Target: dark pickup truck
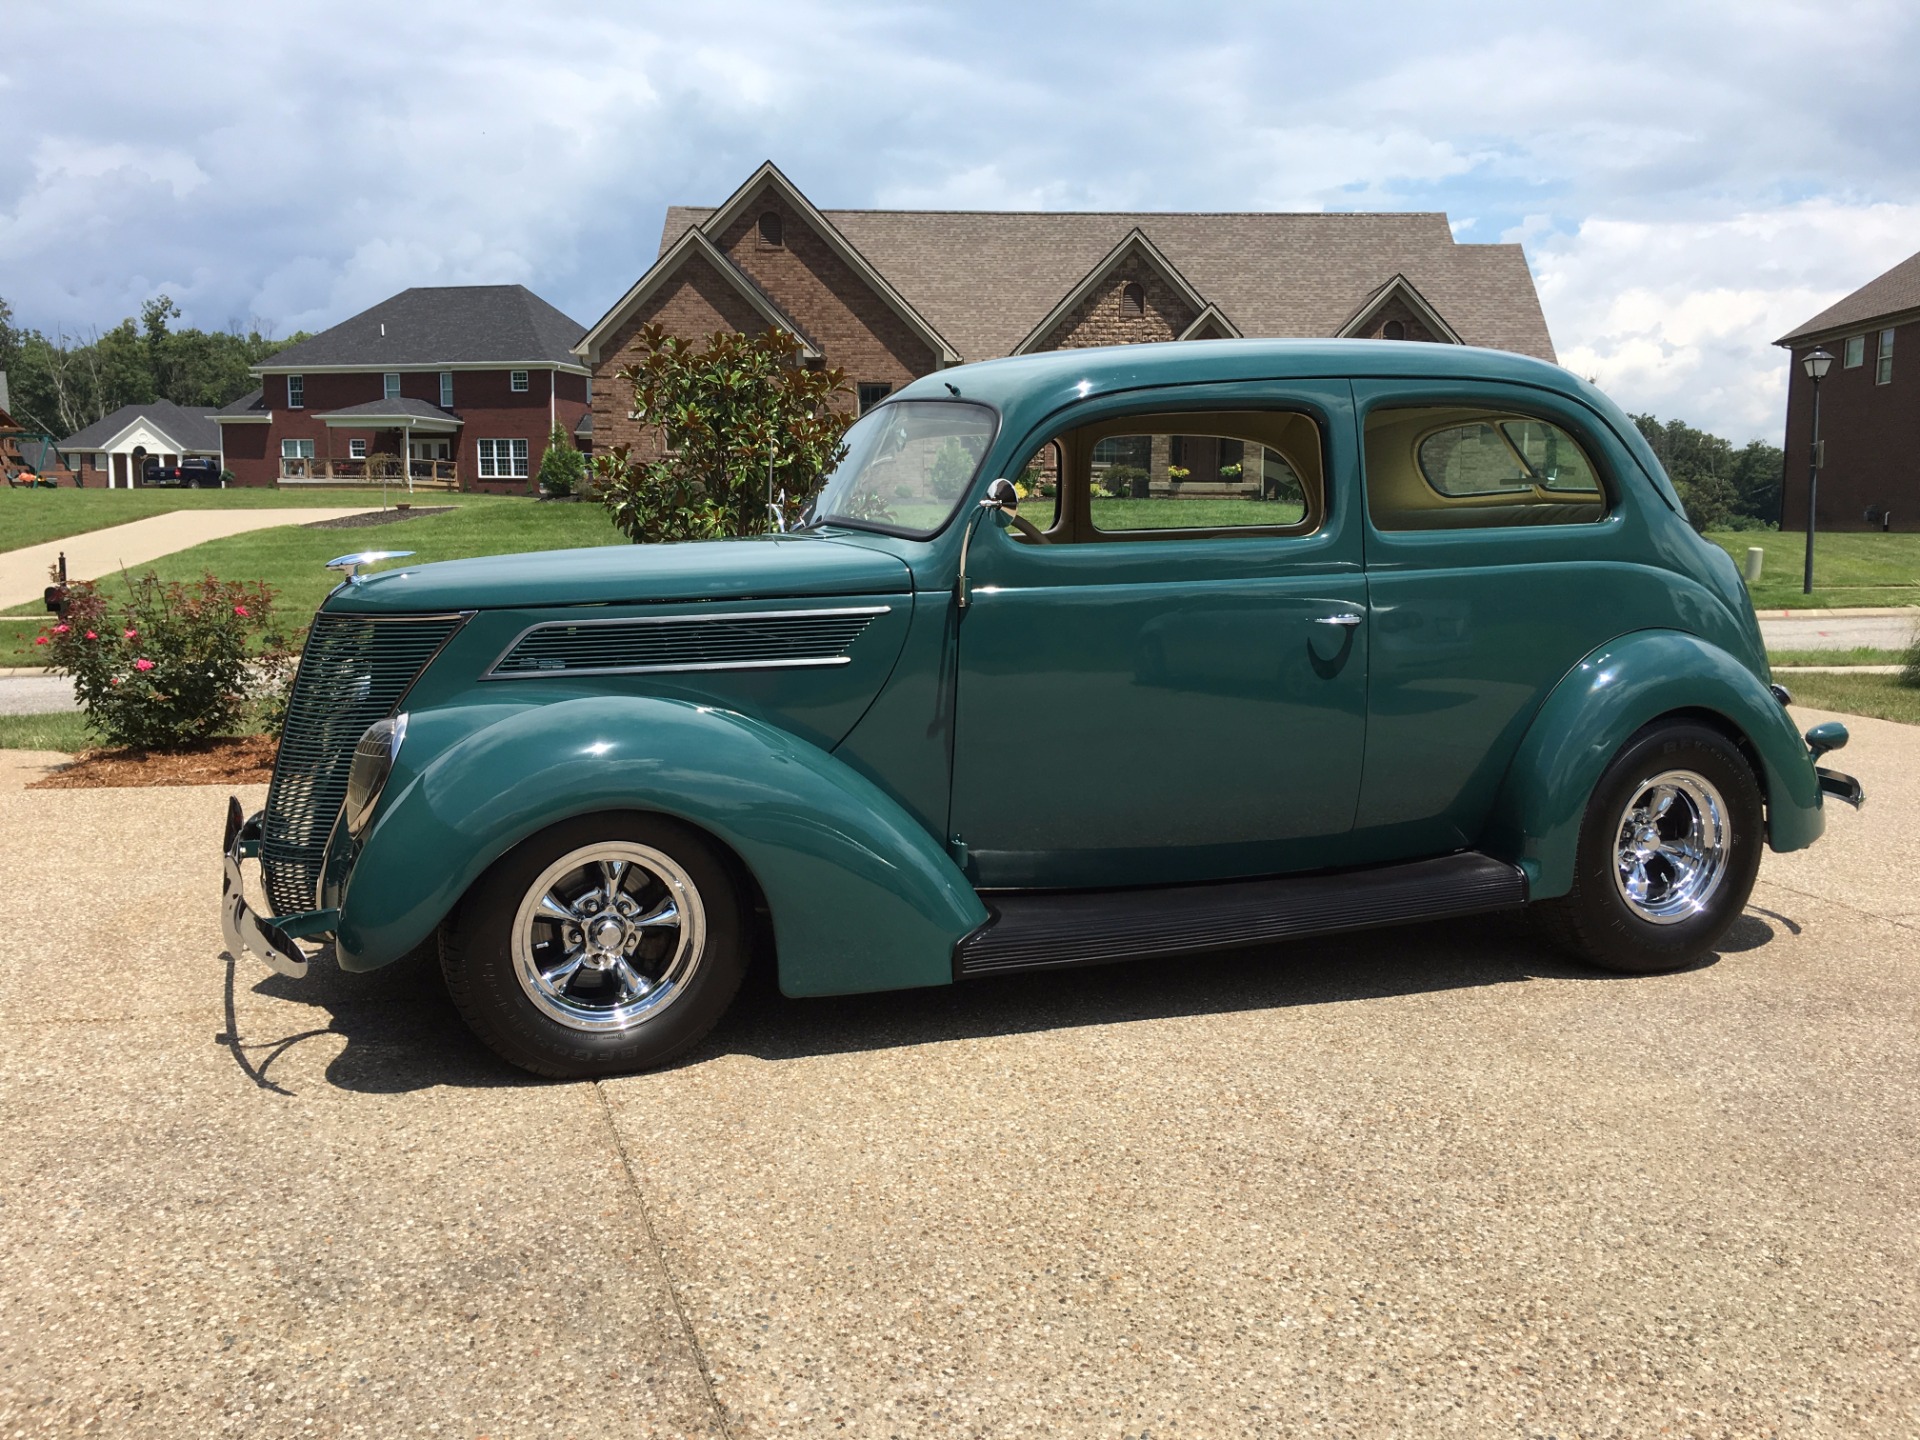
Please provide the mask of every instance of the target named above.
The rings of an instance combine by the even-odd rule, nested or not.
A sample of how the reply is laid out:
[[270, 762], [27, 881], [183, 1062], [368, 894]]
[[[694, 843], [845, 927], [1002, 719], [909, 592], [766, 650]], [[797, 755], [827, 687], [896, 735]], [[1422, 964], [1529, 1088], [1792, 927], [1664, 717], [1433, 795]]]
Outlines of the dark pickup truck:
[[149, 486], [205, 488], [220, 488], [222, 474], [219, 461], [204, 457], [188, 457], [173, 465], [166, 465], [156, 461], [148, 461], [142, 470], [142, 484]]

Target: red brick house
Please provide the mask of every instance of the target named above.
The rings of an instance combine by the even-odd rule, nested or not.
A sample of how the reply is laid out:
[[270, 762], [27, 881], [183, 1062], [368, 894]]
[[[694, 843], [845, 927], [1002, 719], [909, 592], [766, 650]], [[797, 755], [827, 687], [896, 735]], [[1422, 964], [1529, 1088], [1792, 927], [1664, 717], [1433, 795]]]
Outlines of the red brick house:
[[262, 387], [216, 413], [223, 464], [243, 486], [360, 483], [379, 480], [379, 457], [395, 457], [387, 471], [396, 479], [468, 489], [521, 492], [533, 485], [552, 425], [558, 421], [583, 449], [590, 438], [589, 373], [572, 352], [582, 327], [521, 285], [412, 288], [275, 355], [254, 369]]
[[[1820, 430], [1824, 454], [1818, 490], [1817, 528], [1837, 530], [1885, 529], [1920, 532], [1920, 254], [1913, 255], [1774, 342], [1790, 352], [1781, 524], [1784, 529], [1805, 530], [1812, 433], [1812, 385], [1801, 362], [1815, 348], [1825, 348], [1835, 359], [1820, 386]], [[1896, 354], [1905, 354], [1904, 371], [1896, 361]]]
[[650, 322], [692, 339], [724, 328], [753, 333], [777, 325], [802, 339], [809, 360], [845, 369], [861, 410], [917, 376], [957, 363], [1046, 349], [1150, 341], [1248, 337], [1356, 336], [1491, 346], [1553, 360], [1554, 350], [1520, 246], [1457, 244], [1444, 214], [1056, 213], [819, 210], [769, 162], [718, 208], [670, 207], [657, 260], [574, 347], [594, 376], [594, 435], [600, 444], [652, 442], [631, 419], [615, 371], [638, 357], [638, 333]]

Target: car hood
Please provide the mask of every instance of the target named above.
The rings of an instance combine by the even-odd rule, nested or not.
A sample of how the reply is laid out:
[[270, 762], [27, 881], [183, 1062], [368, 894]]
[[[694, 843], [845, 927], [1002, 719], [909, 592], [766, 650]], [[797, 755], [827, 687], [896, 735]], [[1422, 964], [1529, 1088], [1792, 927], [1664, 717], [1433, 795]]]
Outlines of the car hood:
[[381, 571], [333, 591], [322, 608], [339, 613], [405, 613], [555, 605], [639, 603], [696, 600], [732, 600], [906, 593], [913, 589], [909, 566], [893, 555], [815, 535], [666, 544], [614, 546], [452, 560]]

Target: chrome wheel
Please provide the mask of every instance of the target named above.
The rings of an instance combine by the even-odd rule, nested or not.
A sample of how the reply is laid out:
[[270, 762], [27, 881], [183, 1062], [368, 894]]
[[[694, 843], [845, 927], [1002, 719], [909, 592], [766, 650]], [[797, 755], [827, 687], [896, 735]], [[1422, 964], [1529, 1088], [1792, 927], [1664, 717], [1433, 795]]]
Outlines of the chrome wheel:
[[633, 1030], [675, 1002], [683, 993], [704, 957], [706, 918], [700, 895], [687, 871], [663, 852], [640, 844], [604, 840], [561, 856], [538, 876], [522, 898], [513, 925], [511, 946], [515, 972], [523, 991], [541, 1013], [569, 1028], [596, 1033]]
[[1620, 818], [1616, 833], [1615, 881], [1621, 896], [1636, 916], [1656, 925], [1674, 925], [1704, 911], [1727, 875], [1731, 842], [1728, 808], [1719, 790], [1701, 775], [1687, 770], [1670, 770], [1637, 784]]

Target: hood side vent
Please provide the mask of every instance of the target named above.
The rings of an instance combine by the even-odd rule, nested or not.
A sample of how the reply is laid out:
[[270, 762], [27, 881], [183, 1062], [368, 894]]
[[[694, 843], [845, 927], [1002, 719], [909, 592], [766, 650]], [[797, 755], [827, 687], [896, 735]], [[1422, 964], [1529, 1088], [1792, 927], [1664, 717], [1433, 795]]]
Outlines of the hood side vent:
[[483, 677], [496, 680], [596, 674], [637, 674], [685, 671], [829, 666], [849, 663], [848, 650], [875, 618], [889, 612], [888, 605], [843, 608], [540, 623], [522, 633]]

